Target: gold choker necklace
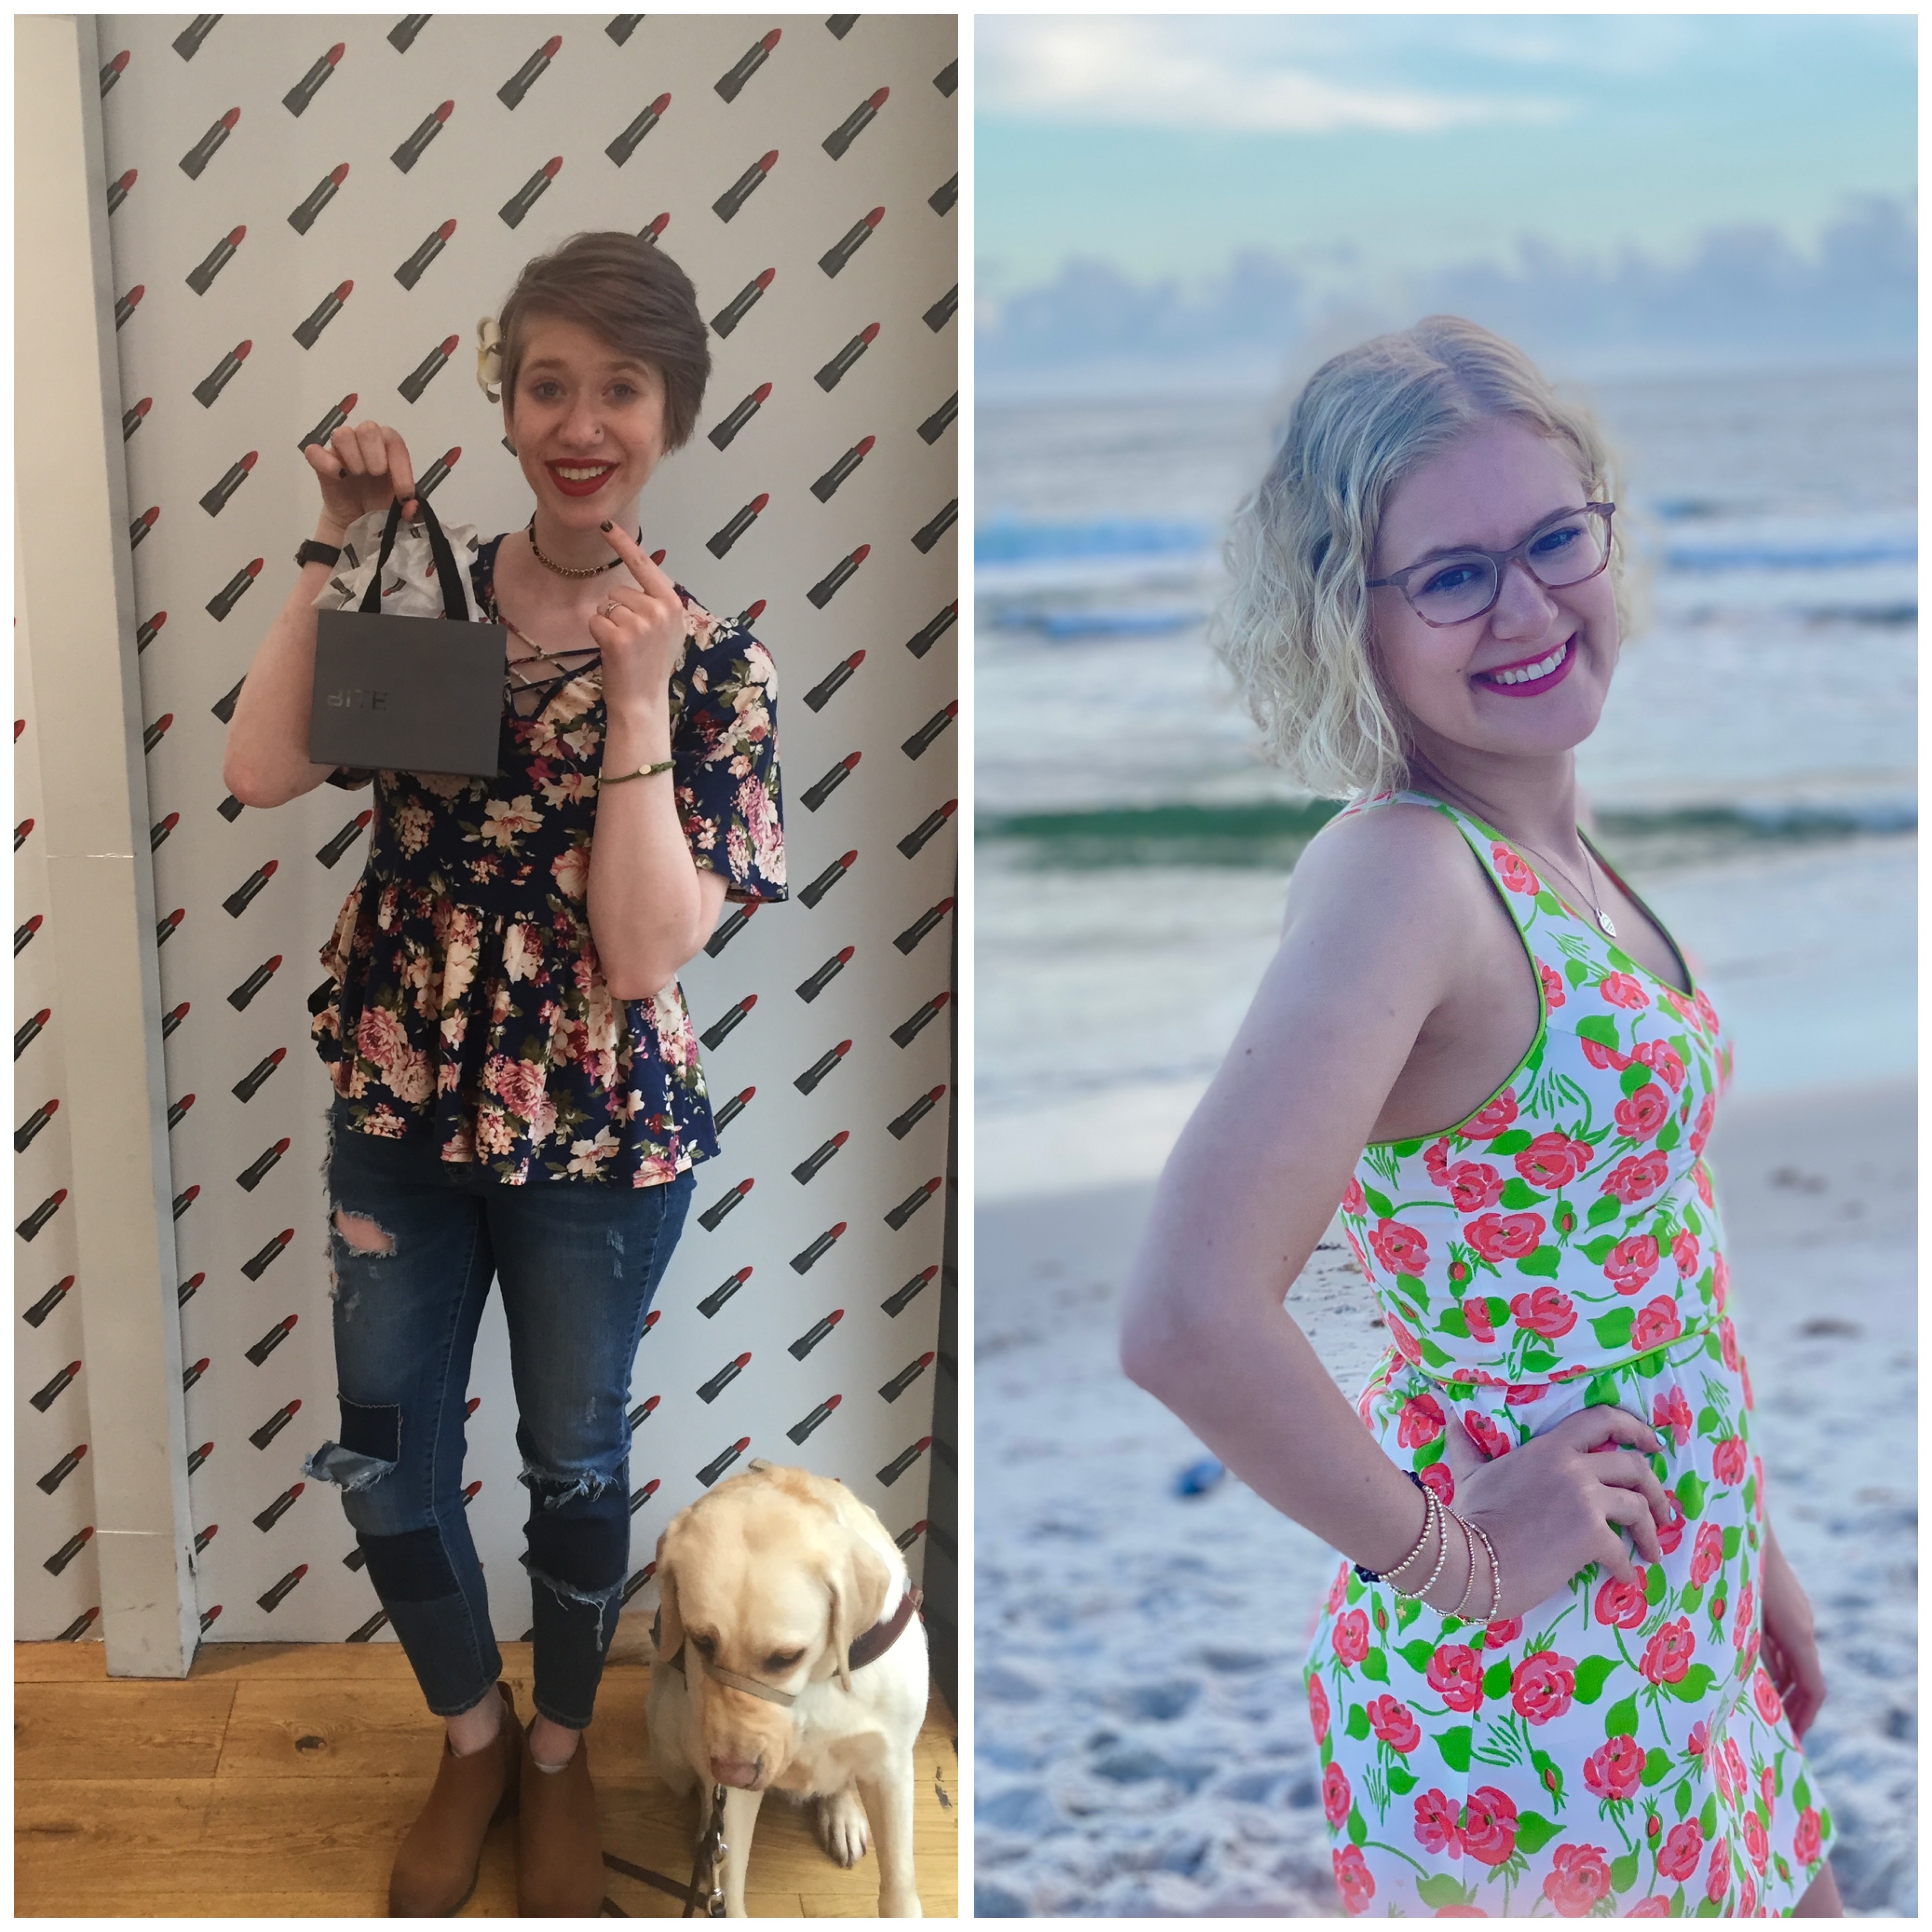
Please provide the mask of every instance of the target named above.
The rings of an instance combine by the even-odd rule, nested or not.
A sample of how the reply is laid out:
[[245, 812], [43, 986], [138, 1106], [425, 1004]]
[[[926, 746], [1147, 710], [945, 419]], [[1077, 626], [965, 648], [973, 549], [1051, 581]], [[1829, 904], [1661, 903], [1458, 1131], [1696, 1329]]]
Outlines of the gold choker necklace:
[[[536, 516], [534, 512], [526, 530], [532, 552], [541, 565], [557, 574], [568, 578], [585, 579], [600, 574], [624, 562], [621, 556], [615, 556], [608, 563], [591, 567], [574, 567], [561, 565], [544, 556], [538, 544], [536, 533]], [[641, 548], [641, 530], [636, 538]]]

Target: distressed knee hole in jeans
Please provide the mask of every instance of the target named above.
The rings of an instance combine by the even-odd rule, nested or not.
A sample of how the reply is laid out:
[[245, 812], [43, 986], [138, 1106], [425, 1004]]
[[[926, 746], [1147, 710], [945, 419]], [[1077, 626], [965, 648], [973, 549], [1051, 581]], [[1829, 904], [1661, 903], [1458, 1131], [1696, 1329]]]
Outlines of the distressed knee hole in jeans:
[[394, 1238], [370, 1217], [338, 1206], [333, 1217], [334, 1226], [348, 1246], [360, 1253], [378, 1256], [392, 1256], [395, 1250]]
[[368, 1490], [394, 1471], [400, 1457], [402, 1419], [400, 1405], [364, 1405], [338, 1394], [341, 1440], [326, 1442], [304, 1462], [303, 1474], [311, 1479], [334, 1484], [351, 1493]]
[[618, 1478], [590, 1470], [574, 1474], [546, 1470], [526, 1460], [518, 1480], [539, 1498], [544, 1510], [555, 1510], [579, 1497], [592, 1500], [613, 1486]]

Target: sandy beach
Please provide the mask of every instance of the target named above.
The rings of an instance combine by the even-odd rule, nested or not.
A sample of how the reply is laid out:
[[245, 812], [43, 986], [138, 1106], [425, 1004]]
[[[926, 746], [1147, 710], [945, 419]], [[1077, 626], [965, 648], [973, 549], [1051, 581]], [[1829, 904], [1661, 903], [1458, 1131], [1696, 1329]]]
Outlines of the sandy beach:
[[[1230, 1478], [1192, 1498], [1176, 1494], [1176, 1477], [1205, 1453], [1180, 1424], [1120, 1376], [1114, 1352], [1119, 1286], [1143, 1222], [1148, 1189], [1138, 1184], [985, 1204], [976, 1213], [976, 1910], [982, 1916], [1336, 1916], [1299, 1667], [1334, 1555]], [[1730, 1241], [1736, 1322], [1751, 1368], [1772, 1520], [1815, 1607], [1830, 1698], [1806, 1743], [1838, 1830], [1834, 1864], [1852, 1916], [1916, 1914], [1916, 1083], [1903, 1082], [1733, 1097], [1711, 1148]], [[1324, 1247], [1288, 1304], [1340, 1382], [1352, 1394], [1382, 1346], [1347, 1251]]]

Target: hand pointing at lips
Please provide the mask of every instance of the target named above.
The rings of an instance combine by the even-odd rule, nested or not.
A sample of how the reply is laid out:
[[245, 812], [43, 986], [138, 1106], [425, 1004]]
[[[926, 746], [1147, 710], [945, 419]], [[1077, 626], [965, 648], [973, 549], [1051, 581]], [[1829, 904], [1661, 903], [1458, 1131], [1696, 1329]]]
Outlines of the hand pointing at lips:
[[620, 712], [666, 706], [670, 680], [687, 635], [686, 612], [670, 579], [622, 529], [608, 523], [600, 526], [607, 541], [623, 560], [631, 581], [613, 580], [588, 628], [602, 655], [606, 706], [614, 720]]

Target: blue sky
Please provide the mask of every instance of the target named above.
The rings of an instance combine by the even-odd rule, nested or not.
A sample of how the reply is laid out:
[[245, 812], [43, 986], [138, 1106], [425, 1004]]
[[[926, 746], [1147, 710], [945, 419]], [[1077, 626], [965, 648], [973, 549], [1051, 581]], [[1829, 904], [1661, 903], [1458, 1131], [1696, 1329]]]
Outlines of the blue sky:
[[1916, 175], [1916, 23], [1912, 16], [980, 16], [976, 26], [976, 250], [982, 295], [994, 298], [1045, 282], [1070, 258], [1100, 261], [1139, 280], [1217, 272], [1240, 250], [1260, 249], [1348, 278], [1502, 256], [1522, 236], [1607, 255], [1624, 246], [1667, 260], [1712, 228], [1746, 223], [1774, 226], [1802, 247], [1856, 194], [1910, 195]]

